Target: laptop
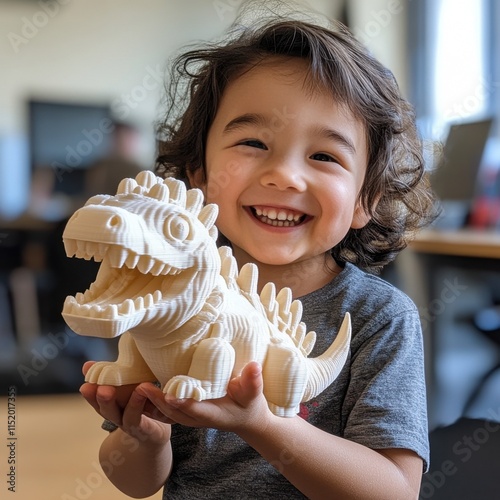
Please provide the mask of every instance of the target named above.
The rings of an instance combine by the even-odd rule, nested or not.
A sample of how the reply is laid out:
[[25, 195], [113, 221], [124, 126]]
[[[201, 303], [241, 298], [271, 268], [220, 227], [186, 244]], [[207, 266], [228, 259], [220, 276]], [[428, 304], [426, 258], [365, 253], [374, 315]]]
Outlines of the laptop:
[[448, 133], [441, 158], [437, 166], [431, 174], [430, 180], [433, 190], [441, 201], [442, 213], [435, 223], [437, 228], [456, 229], [462, 227], [466, 224], [469, 213], [476, 194], [478, 174], [485, 148], [493, 123], [492, 117], [476, 121], [451, 123]]

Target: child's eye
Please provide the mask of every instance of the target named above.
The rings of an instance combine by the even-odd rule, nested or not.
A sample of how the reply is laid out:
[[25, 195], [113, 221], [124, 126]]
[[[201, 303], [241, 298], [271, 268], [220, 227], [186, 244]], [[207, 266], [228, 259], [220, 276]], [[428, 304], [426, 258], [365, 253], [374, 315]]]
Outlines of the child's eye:
[[237, 144], [261, 149], [266, 150], [267, 150], [267, 148], [265, 144], [260, 141], [256, 139], [251, 139], [243, 141]]
[[334, 157], [328, 154], [324, 153], [314, 153], [310, 158], [317, 161], [328, 162], [333, 162], [338, 163], [338, 160]]

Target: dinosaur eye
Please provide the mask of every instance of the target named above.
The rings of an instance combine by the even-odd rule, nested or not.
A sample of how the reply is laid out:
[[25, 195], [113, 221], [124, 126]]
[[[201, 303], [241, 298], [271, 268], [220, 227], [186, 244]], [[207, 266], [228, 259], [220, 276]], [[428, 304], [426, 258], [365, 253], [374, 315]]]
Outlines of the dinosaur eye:
[[165, 222], [164, 231], [167, 236], [171, 237], [176, 240], [180, 241], [184, 241], [190, 236], [191, 232], [191, 225], [189, 221], [181, 216], [177, 215], [172, 217], [167, 218]]

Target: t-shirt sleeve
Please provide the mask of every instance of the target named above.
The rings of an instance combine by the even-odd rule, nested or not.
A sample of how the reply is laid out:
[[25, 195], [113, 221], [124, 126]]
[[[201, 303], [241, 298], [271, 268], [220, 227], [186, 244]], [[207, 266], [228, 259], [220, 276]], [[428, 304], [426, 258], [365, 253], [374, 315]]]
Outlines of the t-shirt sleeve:
[[353, 339], [351, 374], [344, 405], [346, 424], [344, 437], [374, 449], [403, 448], [415, 451], [424, 460], [424, 471], [428, 470], [429, 456], [427, 414], [422, 335], [418, 312], [414, 306], [393, 315], [383, 314], [366, 322], [367, 327]]

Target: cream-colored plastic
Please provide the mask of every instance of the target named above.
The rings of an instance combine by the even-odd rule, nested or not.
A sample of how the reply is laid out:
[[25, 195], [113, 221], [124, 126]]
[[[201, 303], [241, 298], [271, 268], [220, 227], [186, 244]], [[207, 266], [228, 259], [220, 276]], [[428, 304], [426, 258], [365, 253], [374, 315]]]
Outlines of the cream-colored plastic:
[[316, 358], [307, 358], [315, 342], [315, 332], [308, 332], [301, 321], [302, 304], [292, 300], [290, 289], [284, 288], [276, 295], [274, 284], [269, 283], [257, 294], [258, 267], [247, 263], [238, 274], [236, 262], [229, 247], [216, 247], [217, 230], [214, 225], [217, 215], [217, 205], [203, 205], [203, 193], [197, 189], [187, 190], [181, 181], [156, 177], [151, 171], [143, 171], [135, 179], [123, 179], [115, 196], [99, 195], [91, 198], [68, 222], [63, 237], [67, 255], [102, 261], [95, 281], [86, 292], [66, 299], [62, 314], [68, 325], [78, 334], [110, 338], [120, 335], [118, 359], [114, 362], [97, 362], [88, 372], [86, 381], [100, 384], [120, 385], [158, 380], [165, 392], [179, 398], [210, 399], [225, 396], [228, 380], [240, 373], [245, 364], [252, 360], [261, 363], [263, 370], [264, 392], [270, 408], [277, 416], [294, 416], [299, 410], [299, 404], [316, 396], [334, 381], [344, 365], [350, 345], [351, 330], [350, 317], [347, 312], [336, 339], [324, 354]]

